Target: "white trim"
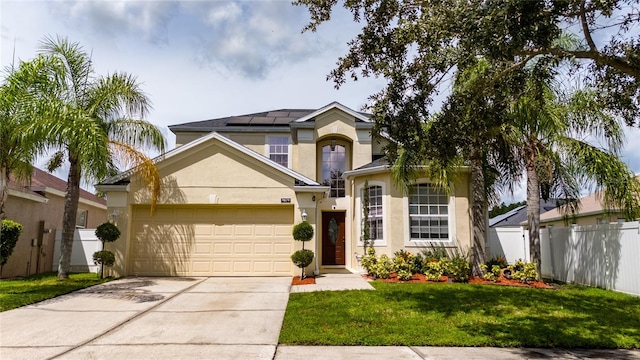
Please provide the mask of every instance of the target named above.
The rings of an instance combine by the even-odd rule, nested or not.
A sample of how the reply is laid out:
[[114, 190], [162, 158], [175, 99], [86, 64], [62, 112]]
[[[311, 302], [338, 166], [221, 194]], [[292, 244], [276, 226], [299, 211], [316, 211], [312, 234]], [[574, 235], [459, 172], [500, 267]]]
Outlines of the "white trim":
[[368, 168], [351, 170], [347, 171], [344, 172], [343, 175], [346, 179], [358, 176], [373, 174], [385, 172], [389, 170], [389, 165], [381, 165], [377, 166]]
[[290, 135], [286, 134], [282, 135], [265, 135], [265, 156], [269, 159], [271, 154], [270, 149], [270, 139], [275, 138], [286, 138], [287, 140], [287, 168], [291, 168], [292, 166], [292, 140]]
[[312, 193], [325, 193], [329, 192], [330, 188], [329, 186], [320, 185], [318, 186], [294, 186], [294, 191], [296, 192], [307, 193], [305, 192]]
[[[390, 223], [388, 215], [389, 201], [389, 194], [387, 193], [386, 184], [382, 181], [372, 180], [368, 182], [369, 187], [374, 186], [380, 186], [382, 189], [382, 203], [383, 211], [382, 215], [383, 225], [383, 238], [374, 240], [374, 247], [381, 246], [388, 246], [389, 232], [389, 227]], [[360, 185], [356, 186], [354, 197], [355, 197], [355, 207], [354, 211], [356, 212], [355, 217], [356, 218], [355, 225], [357, 237], [357, 246], [362, 248], [363, 243], [360, 237], [362, 233], [362, 223], [363, 219], [362, 212], [362, 198], [361, 194], [364, 188], [364, 181]]]
[[12, 189], [8, 189], [8, 191], [7, 192], [9, 196], [12, 196], [21, 198], [33, 201], [46, 204], [48, 203], [49, 199], [43, 196], [23, 192]]
[[305, 116], [294, 121], [296, 123], [305, 122], [323, 113], [333, 109], [338, 109], [364, 122], [370, 123], [371, 121], [369, 118], [335, 101]]
[[[428, 247], [434, 245], [446, 246], [447, 247], [457, 246], [456, 236], [457, 234], [456, 229], [455, 194], [449, 195], [448, 208], [447, 212], [448, 218], [448, 226], [449, 236], [448, 240], [411, 240], [409, 205], [409, 198], [410, 194], [403, 195], [403, 199], [404, 243], [404, 247]], [[426, 178], [420, 178], [413, 183], [416, 184], [427, 184], [432, 183]]]
[[[158, 163], [182, 153], [210, 140], [215, 139], [222, 143], [271, 167], [309, 185], [321, 185], [309, 178], [277, 163], [266, 157], [232, 140], [231, 140], [216, 132], [212, 132], [207, 135], [199, 138], [189, 143], [169, 151], [153, 159], [153, 163]], [[135, 167], [119, 174], [104, 181], [101, 185], [110, 185], [126, 178], [134, 174]]]

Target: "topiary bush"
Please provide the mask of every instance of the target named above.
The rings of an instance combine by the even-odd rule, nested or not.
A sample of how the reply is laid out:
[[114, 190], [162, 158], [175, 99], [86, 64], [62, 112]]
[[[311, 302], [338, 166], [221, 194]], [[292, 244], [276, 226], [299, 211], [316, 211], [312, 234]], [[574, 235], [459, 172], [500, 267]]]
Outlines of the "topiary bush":
[[102, 251], [98, 251], [93, 254], [93, 260], [95, 264], [98, 264], [106, 266], [110, 266], [114, 265], [115, 261], [115, 255], [111, 251], [103, 250]]
[[314, 256], [313, 251], [309, 250], [302, 249], [295, 252], [291, 255], [291, 259], [296, 266], [302, 270], [301, 275], [301, 279], [305, 279], [305, 268], [310, 265], [313, 260]]
[[121, 233], [117, 226], [109, 222], [107, 222], [98, 226], [95, 232], [96, 237], [103, 242], [111, 242], [115, 241], [120, 237]]
[[292, 234], [293, 238], [298, 241], [302, 241], [302, 247], [304, 250], [304, 243], [311, 240], [314, 234], [314, 230], [311, 224], [306, 221], [297, 224], [293, 227]]
[[3, 266], [7, 262], [13, 251], [21, 233], [22, 233], [23, 227], [21, 224], [11, 220], [2, 220], [2, 227], [0, 235], [0, 266]]

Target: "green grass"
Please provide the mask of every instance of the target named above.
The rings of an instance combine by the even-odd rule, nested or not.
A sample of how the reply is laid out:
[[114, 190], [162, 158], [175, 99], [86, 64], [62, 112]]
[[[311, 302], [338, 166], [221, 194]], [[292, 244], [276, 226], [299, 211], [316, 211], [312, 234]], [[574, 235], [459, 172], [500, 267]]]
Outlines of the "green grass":
[[537, 347], [595, 348], [640, 348], [640, 298], [624, 294], [587, 287], [564, 286], [559, 290], [546, 290], [511, 287], [463, 284], [393, 284], [374, 282], [375, 291], [351, 291], [296, 293], [290, 295], [279, 343], [302, 345], [363, 345], [454, 346]]
[[57, 274], [49, 272], [31, 276], [15, 280], [0, 280], [0, 311], [4, 311], [9, 310], [48, 299], [80, 289], [108, 281], [108, 279], [98, 279], [96, 273], [90, 273], [70, 274], [69, 279], [63, 280], [57, 279]]

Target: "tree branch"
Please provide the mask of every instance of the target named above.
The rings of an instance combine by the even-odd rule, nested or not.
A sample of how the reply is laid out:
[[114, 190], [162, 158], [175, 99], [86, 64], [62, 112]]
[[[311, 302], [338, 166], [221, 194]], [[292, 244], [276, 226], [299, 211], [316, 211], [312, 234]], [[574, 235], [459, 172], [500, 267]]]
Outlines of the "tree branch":
[[590, 50], [593, 51], [598, 52], [597, 48], [592, 38], [587, 20], [585, 8], [585, 4], [586, 0], [582, 0], [580, 6], [580, 19], [583, 33]]

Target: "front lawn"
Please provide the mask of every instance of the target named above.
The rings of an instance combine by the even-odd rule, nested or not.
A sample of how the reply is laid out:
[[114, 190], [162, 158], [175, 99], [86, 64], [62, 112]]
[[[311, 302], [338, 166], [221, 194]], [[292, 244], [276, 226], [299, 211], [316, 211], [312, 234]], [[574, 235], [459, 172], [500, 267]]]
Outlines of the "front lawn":
[[80, 289], [108, 281], [107, 279], [102, 280], [97, 278], [96, 273], [90, 273], [70, 274], [69, 279], [63, 280], [59, 280], [56, 273], [49, 272], [35, 275], [15, 280], [0, 280], [0, 311], [4, 311], [45, 300]]
[[533, 347], [604, 348], [640, 348], [640, 298], [624, 294], [587, 287], [564, 286], [559, 290], [546, 290], [500, 286], [460, 284], [394, 284], [374, 282], [375, 291], [351, 291], [294, 293], [290, 296], [279, 343], [301, 345], [370, 345]]

